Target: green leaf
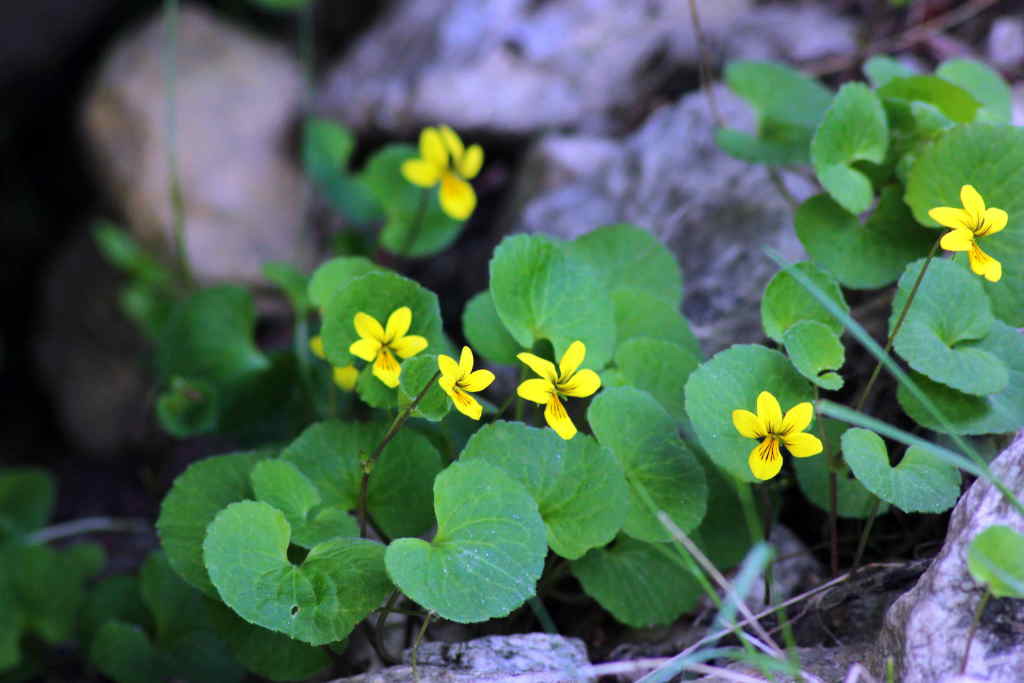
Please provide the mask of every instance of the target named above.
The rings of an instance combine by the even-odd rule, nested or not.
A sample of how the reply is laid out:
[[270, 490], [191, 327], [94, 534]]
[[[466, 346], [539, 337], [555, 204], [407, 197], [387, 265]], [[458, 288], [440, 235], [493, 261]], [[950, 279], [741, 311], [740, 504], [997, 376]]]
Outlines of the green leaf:
[[665, 340], [637, 337], [619, 344], [614, 358], [622, 383], [649, 392], [678, 423], [686, 420], [685, 399], [682, 388], [691, 372], [700, 365], [700, 357], [682, 346]]
[[706, 458], [701, 458], [708, 486], [707, 512], [698, 529], [693, 532], [692, 538], [715, 566], [722, 570], [736, 566], [744, 558], [752, 543], [747, 527], [742, 504], [737, 493], [735, 481]]
[[467, 303], [462, 316], [463, 331], [469, 344], [476, 353], [493, 363], [508, 365], [517, 364], [516, 354], [523, 349], [510, 334], [498, 316], [490, 291], [486, 290], [472, 297]]
[[172, 376], [169, 388], [158, 396], [156, 404], [156, 414], [161, 427], [172, 436], [183, 438], [211, 432], [216, 428], [220, 415], [220, 403], [217, 391], [209, 382], [177, 376]]
[[875, 289], [894, 282], [902, 272], [907, 263], [926, 254], [934, 239], [934, 234], [920, 227], [903, 201], [898, 186], [892, 185], [882, 189], [878, 207], [864, 224], [825, 194], [810, 198], [797, 209], [794, 219], [797, 235], [814, 261], [823, 268], [831, 272], [842, 285], [855, 289]]
[[[57, 644], [72, 637], [77, 621], [78, 613], [85, 603], [85, 581], [96, 573], [95, 559], [87, 556], [80, 550], [89, 545], [95, 552], [99, 548], [91, 544], [81, 544], [59, 551], [47, 546], [36, 545], [10, 549], [5, 554], [5, 562], [10, 568], [14, 592], [24, 617], [24, 627], [50, 644]], [[5, 611], [13, 606], [5, 604]]]
[[913, 165], [908, 180], [905, 198], [918, 221], [927, 226], [937, 225], [926, 215], [929, 209], [941, 206], [960, 207], [960, 186], [971, 183], [982, 195], [987, 206], [1005, 210], [1010, 218], [1006, 229], [994, 235], [980, 239], [979, 244], [984, 251], [1003, 264], [1003, 278], [997, 283], [981, 282], [992, 302], [994, 315], [1014, 327], [1024, 327], [1024, 261], [1019, 257], [1024, 251], [1024, 194], [1018, 190], [1024, 185], [1024, 128], [978, 124], [956, 127], [924, 150]]
[[613, 353], [616, 333], [613, 307], [601, 283], [601, 277], [587, 261], [567, 254], [555, 243], [541, 236], [520, 234], [505, 238], [497, 247], [490, 262], [490, 289], [496, 311], [512, 337], [524, 348], [532, 348], [534, 343], [542, 339], [550, 340], [559, 359], [573, 341], [582, 340], [587, 348], [586, 367], [599, 368], [609, 361]]
[[798, 372], [822, 388], [834, 391], [840, 389], [844, 383], [842, 377], [834, 371], [842, 367], [845, 361], [845, 349], [838, 337], [826, 324], [811, 319], [797, 323], [786, 330], [783, 339], [786, 351]]
[[887, 56], [877, 55], [867, 60], [861, 68], [873, 87], [878, 88], [883, 86], [894, 78], [907, 77], [914, 75], [913, 71], [902, 63]]
[[879, 165], [884, 161], [888, 144], [889, 132], [885, 111], [877, 95], [865, 85], [858, 83], [847, 83], [840, 89], [815, 133], [811, 145], [811, 156], [818, 179], [835, 201], [854, 215], [868, 210], [874, 196], [870, 180], [860, 171], [851, 166], [856, 161], [869, 161]]
[[938, 76], [914, 75], [909, 77], [894, 78], [878, 89], [878, 95], [882, 97], [922, 102], [935, 106], [948, 118], [959, 123], [973, 122], [980, 103], [966, 90]]
[[974, 538], [968, 548], [967, 558], [968, 568], [975, 580], [986, 585], [992, 594], [1000, 598], [1024, 598], [1024, 536], [1006, 525], [993, 525], [980, 533]]
[[[789, 272], [779, 271], [766, 286], [761, 306], [761, 316], [766, 335], [775, 341], [781, 343], [786, 330], [800, 321], [811, 320], [824, 323], [839, 337], [843, 332], [843, 324], [829, 313], [826, 308], [811, 296]], [[825, 291], [846, 312], [850, 311], [846, 303], [839, 285], [831, 275], [808, 261], [794, 265], [797, 269]]]
[[263, 265], [263, 275], [271, 282], [277, 285], [287, 297], [296, 315], [301, 316], [307, 313], [311, 306], [307, 293], [309, 282], [309, 277], [290, 263], [282, 262], [268, 262]]
[[402, 144], [391, 144], [383, 147], [370, 158], [359, 177], [366, 185], [379, 204], [385, 208], [387, 221], [380, 234], [380, 245], [395, 254], [411, 257], [428, 256], [442, 251], [456, 239], [465, 223], [451, 218], [441, 209], [438, 192], [435, 188], [420, 188], [410, 183], [402, 175], [400, 169], [404, 161], [418, 157], [418, 152], [413, 146]]
[[257, 463], [250, 475], [256, 498], [273, 506], [284, 513], [292, 529], [292, 543], [308, 549], [318, 544], [336, 537], [359, 536], [358, 528], [354, 519], [344, 511], [336, 508], [320, 508], [321, 498], [315, 485], [291, 462], [284, 460], [271, 460]]
[[[954, 262], [942, 259], [932, 259], [894, 342], [894, 348], [914, 370], [961, 392], [982, 396], [999, 392], [1006, 388], [1009, 380], [1007, 367], [999, 357], [970, 342], [985, 338], [995, 322], [989, 300], [976, 276]], [[909, 265], [900, 280], [889, 323], [890, 332], [894, 328], [925, 262], [921, 259]]]
[[808, 148], [812, 130], [794, 126], [773, 125], [768, 122], [762, 124], [761, 138], [741, 131], [721, 127], [715, 131], [715, 142], [720, 148], [733, 157], [746, 162], [783, 165], [807, 163], [809, 159]]
[[592, 548], [604, 545], [614, 538], [623, 525], [628, 507], [628, 490], [621, 466], [608, 449], [600, 447], [592, 437], [580, 435], [567, 442], [548, 429], [538, 429], [516, 422], [499, 421], [484, 426], [471, 437], [460, 456], [460, 462], [479, 461], [495, 466], [523, 485], [535, 500], [547, 530], [547, 542], [554, 552], [569, 559], [579, 558]]
[[4, 540], [10, 534], [24, 535], [36, 530], [45, 525], [52, 515], [56, 496], [56, 485], [51, 475], [45, 469], [32, 467], [19, 467], [0, 470], [0, 540]]
[[369, 406], [375, 408], [392, 412], [398, 407], [398, 396], [397, 389], [388, 387], [372, 374], [372, 364], [366, 366], [361, 370], [357, 380], [356, 391], [360, 399]]
[[622, 288], [612, 292], [611, 298], [615, 312], [615, 321], [618, 344], [637, 337], [661, 339], [676, 343], [699, 358], [701, 353], [699, 343], [691, 330], [688, 322], [676, 305], [645, 290], [629, 288]]
[[779, 401], [784, 412], [800, 402], [815, 400], [810, 384], [793, 368], [789, 360], [780, 352], [756, 345], [735, 345], [717, 354], [691, 374], [685, 386], [686, 408], [701, 445], [715, 464], [740, 481], [751, 482], [756, 481], [747, 464], [749, 453], [757, 445], [755, 440], [742, 437], [732, 423], [732, 411], [738, 409], [755, 410], [757, 396], [763, 391], [770, 391]]
[[[945, 416], [952, 427], [952, 433], [970, 435], [1008, 433], [1024, 427], [1024, 336], [1011, 327], [996, 320], [986, 338], [973, 342], [965, 342], [962, 346], [986, 352], [998, 358], [1008, 368], [1009, 382], [1001, 392], [985, 396], [974, 396], [962, 393], [915, 373], [911, 374], [914, 382]], [[896, 397], [904, 411], [919, 424], [935, 431], [947, 432], [946, 428], [901, 384]]]
[[578, 578], [586, 593], [595, 599], [620, 622], [635, 628], [641, 628], [671, 623], [684, 613], [694, 609], [703, 590], [690, 573], [674, 558], [670, 543], [660, 547], [624, 536], [607, 548], [596, 549], [571, 564], [572, 573]]
[[336, 539], [314, 546], [300, 566], [292, 565], [287, 555], [291, 531], [283, 513], [263, 502], [244, 501], [228, 505], [210, 524], [204, 544], [204, 558], [211, 579], [225, 603], [245, 620], [313, 645], [330, 643], [346, 637], [362, 619], [379, 606], [393, 588], [384, 570], [384, 547], [372, 541], [355, 538]]
[[604, 291], [613, 292], [624, 288], [644, 290], [652, 295], [666, 300], [677, 308], [683, 303], [683, 275], [675, 256], [655, 237], [648, 231], [630, 224], [614, 224], [591, 231], [564, 245], [568, 253], [588, 261], [600, 279]]
[[366, 258], [359, 256], [350, 256], [346, 257], [337, 257], [324, 262], [314, 271], [309, 280], [307, 295], [311, 304], [318, 309], [323, 309], [328, 303], [336, 292], [356, 278], [374, 271], [387, 272]]
[[961, 476], [957, 469], [943, 462], [925, 450], [912, 447], [908, 448], [900, 463], [894, 467], [890, 465], [888, 453], [882, 438], [869, 430], [858, 428], [851, 428], [842, 435], [842, 447], [844, 458], [858, 480], [875, 495], [906, 512], [919, 512], [940, 513], [952, 507], [959, 496]]
[[700, 525], [706, 511], [707, 489], [703, 468], [692, 450], [679, 437], [677, 423], [650, 394], [632, 387], [617, 387], [603, 390], [592, 402], [588, 410], [587, 418], [600, 444], [611, 449], [621, 464], [630, 488], [630, 506], [623, 531], [632, 537], [651, 542], [671, 541], [671, 535], [647, 508], [639, 491], [643, 488], [654, 501], [685, 533]]
[[944, 61], [936, 70], [936, 75], [958, 86], [967, 92], [982, 105], [977, 114], [977, 120], [988, 123], [1009, 124], [1012, 118], [1012, 93], [1010, 88], [997, 71], [978, 61], [959, 58]]
[[95, 583], [89, 591], [79, 618], [79, 630], [86, 645], [91, 642], [104, 624], [112, 619], [148, 627], [151, 621], [150, 615], [140, 596], [138, 576], [121, 574], [109, 577]]
[[94, 639], [89, 651], [89, 661], [103, 674], [118, 683], [150, 683], [161, 679], [166, 672], [162, 670], [158, 652], [139, 626], [112, 619], [102, 626]]
[[208, 577], [202, 558], [202, 545], [208, 525], [219, 511], [230, 503], [253, 496], [249, 476], [250, 471], [256, 463], [273, 455], [273, 450], [259, 450], [216, 456], [193, 463], [177, 478], [163, 501], [156, 527], [170, 565], [185, 581], [212, 597], [216, 597], [216, 592]]
[[355, 313], [362, 312], [375, 318], [383, 327], [391, 314], [400, 307], [407, 306], [412, 310], [411, 327], [407, 334], [426, 337], [430, 352], [446, 352], [449, 345], [443, 334], [441, 317], [437, 296], [414, 281], [392, 272], [370, 272], [360, 277], [354, 278], [334, 292], [323, 311], [322, 335], [328, 360], [335, 366], [346, 366], [356, 358], [349, 353], [349, 346], [359, 338], [354, 326]]
[[[820, 418], [824, 432], [824, 452], [818, 456], [806, 458], [793, 458], [792, 462], [798, 483], [802, 492], [814, 505], [827, 512], [830, 508], [829, 477], [830, 463], [834, 455], [839, 453], [842, 434], [849, 428], [846, 424], [832, 419]], [[838, 469], [836, 479], [837, 513], [839, 517], [851, 519], [865, 519], [873, 514], [876, 497], [859, 480], [852, 475], [844, 460], [837, 458]], [[883, 514], [889, 507], [884, 502], [878, 509], [877, 514]]]
[[129, 275], [140, 283], [158, 289], [164, 289], [170, 286], [174, 279], [174, 274], [156, 258], [144, 249], [140, 243], [126, 231], [107, 221], [97, 221], [92, 228], [93, 236], [99, 250], [110, 264]]
[[523, 486], [495, 467], [482, 462], [455, 462], [439, 475], [434, 482], [434, 503], [439, 528], [431, 543], [413, 537], [398, 539], [389, 545], [385, 558], [388, 572], [394, 582], [409, 598], [446, 619], [462, 623], [472, 623], [505, 616], [534, 594], [536, 582], [541, 575], [547, 548], [545, 527], [534, 500]]
[[[438, 371], [437, 354], [421, 354], [403, 363], [398, 395], [399, 405], [402, 409], [414, 400]], [[414, 410], [411, 416], [420, 417], [435, 422], [442, 420], [448, 413], [453, 405], [436, 380]]]

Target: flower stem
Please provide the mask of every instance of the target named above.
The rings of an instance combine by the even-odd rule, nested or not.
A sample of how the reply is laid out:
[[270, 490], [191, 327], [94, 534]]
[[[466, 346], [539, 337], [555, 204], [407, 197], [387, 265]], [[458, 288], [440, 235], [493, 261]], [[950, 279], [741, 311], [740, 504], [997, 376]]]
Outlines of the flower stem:
[[986, 587], [985, 591], [981, 599], [975, 612], [967, 638], [963, 657], [960, 669], [960, 674], [965, 675], [967, 666], [969, 661], [969, 655], [973, 640], [983, 614], [991, 595], [990, 590]]
[[[765, 485], [757, 487], [761, 505], [761, 511], [763, 523], [763, 539], [766, 544], [770, 543], [770, 537], [774, 516], [769, 493]], [[765, 593], [764, 604], [768, 605], [772, 604], [771, 593], [772, 595], [772, 584], [774, 560], [770, 560], [764, 570], [764, 589]]]
[[[829, 478], [828, 482], [829, 490], [829, 518], [830, 540], [830, 566], [832, 578], [838, 577], [839, 567], [838, 514], [838, 487], [839, 451], [838, 446], [834, 451], [829, 451], [826, 435], [822, 420], [818, 418], [817, 423], [818, 433], [824, 450], [829, 453]], [[819, 391], [815, 388], [815, 401], [817, 401]]]
[[415, 244], [421, 230], [428, 203], [430, 189], [424, 188], [421, 191], [415, 215], [403, 242], [401, 249], [400, 255], [409, 259], [410, 255], [409, 252]]
[[429, 390], [441, 375], [440, 369], [433, 375], [413, 401], [399, 413], [381, 440], [370, 455], [364, 462], [362, 466], [363, 471], [362, 475], [358, 511], [358, 516], [361, 536], [366, 538], [368, 521], [367, 509], [368, 495], [368, 481], [374, 465], [387, 445], [394, 437]]

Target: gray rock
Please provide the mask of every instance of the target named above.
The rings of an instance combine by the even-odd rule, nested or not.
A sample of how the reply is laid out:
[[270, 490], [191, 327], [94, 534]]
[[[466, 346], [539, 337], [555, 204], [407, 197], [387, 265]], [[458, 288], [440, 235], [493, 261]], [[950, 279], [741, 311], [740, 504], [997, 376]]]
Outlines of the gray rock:
[[[516, 676], [531, 674], [556, 674], [564, 672], [565, 677], [545, 680], [558, 681], [586, 681], [594, 679], [579, 676], [576, 671], [590, 665], [583, 642], [579, 639], [541, 633], [502, 636], [489, 636], [459, 643], [430, 642], [420, 646], [417, 658], [417, 672], [422, 683], [471, 683], [477, 681], [504, 681]], [[330, 683], [396, 683], [414, 680], [411, 662], [411, 649], [403, 653], [404, 664], [350, 678], [339, 679]]]
[[[285, 154], [304, 88], [300, 67], [284, 49], [232, 27], [205, 10], [187, 6], [182, 11], [179, 24], [177, 73], [177, 144], [179, 172], [184, 199], [188, 253], [196, 278], [203, 283], [226, 281], [262, 283], [261, 265], [268, 260], [286, 260], [304, 268], [313, 258], [312, 243], [302, 227], [304, 182], [299, 171]], [[119, 41], [108, 56], [86, 100], [82, 116], [87, 139], [98, 168], [131, 229], [146, 242], [170, 253], [172, 244], [162, 54], [165, 27], [159, 14], [137, 31]]]
[[1024, 18], [1017, 16], [1003, 16], [996, 18], [993, 22], [988, 36], [986, 49], [988, 61], [994, 66], [1005, 71], [1014, 71], [1024, 65]]
[[846, 55], [857, 51], [856, 25], [848, 19], [838, 16], [819, 4], [765, 4], [741, 15], [723, 36], [720, 50], [726, 59], [747, 59], [776, 60], [786, 62], [806, 62], [836, 55]]
[[[883, 654], [896, 656], [897, 679], [905, 683], [934, 683], [954, 678], [960, 671], [969, 630], [984, 589], [970, 576], [966, 561], [967, 548], [976, 535], [992, 525], [1002, 524], [1024, 533], [1024, 518], [1007, 502], [996, 488], [983, 480], [977, 480], [961, 499], [952, 513], [945, 542], [939, 554], [914, 588], [899, 599], [888, 611], [879, 641]], [[1024, 599], [991, 599], [983, 614], [971, 648], [965, 674], [993, 683], [1018, 683], [1024, 679]], [[991, 463], [992, 473], [1019, 497], [1024, 495], [1024, 432], [1020, 432], [1013, 443]]]
[[[569, 183], [547, 189], [529, 202], [514, 220], [517, 230], [546, 233], [568, 240], [609, 223], [630, 222], [651, 231], [675, 252], [684, 270], [686, 298], [683, 308], [708, 354], [734, 343], [755, 342], [762, 338], [759, 308], [762, 289], [778, 269], [762, 250], [771, 246], [792, 261], [804, 258], [804, 252], [792, 229], [792, 210], [763, 167], [736, 160], [719, 149], [713, 139], [714, 125], [705, 95], [697, 92], [683, 97], [677, 104], [657, 109], [641, 129], [617, 143], [615, 151], [602, 152], [602, 163]], [[715, 98], [727, 126], [752, 129], [754, 117], [747, 105], [720, 86], [715, 88]], [[802, 177], [787, 174], [784, 179], [791, 192], [800, 197], [810, 194], [811, 184]], [[538, 158], [529, 174], [544, 176], [544, 163]], [[541, 142], [536, 154], [552, 147]]]

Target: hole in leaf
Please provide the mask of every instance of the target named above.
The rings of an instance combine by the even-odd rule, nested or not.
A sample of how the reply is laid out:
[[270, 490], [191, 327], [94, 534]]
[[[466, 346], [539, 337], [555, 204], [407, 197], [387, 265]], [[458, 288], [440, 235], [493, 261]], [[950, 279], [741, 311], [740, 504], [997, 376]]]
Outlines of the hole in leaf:
[[291, 608], [290, 612], [292, 616], [296, 616], [299, 613], [300, 609], [298, 605], [293, 605]]

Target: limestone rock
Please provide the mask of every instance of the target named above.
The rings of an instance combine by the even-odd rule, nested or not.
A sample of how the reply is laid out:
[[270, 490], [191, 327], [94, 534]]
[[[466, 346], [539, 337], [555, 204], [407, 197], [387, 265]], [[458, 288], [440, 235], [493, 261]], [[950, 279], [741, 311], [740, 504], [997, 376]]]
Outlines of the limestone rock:
[[[969, 630], [984, 589], [970, 576], [966, 560], [967, 548], [976, 535], [992, 525], [1002, 524], [1024, 534], [1024, 519], [991, 484], [979, 479], [960, 500], [953, 511], [944, 545], [932, 564], [915, 586], [889, 609], [879, 641], [884, 655], [895, 655], [897, 679], [906, 683], [935, 683], [954, 679], [959, 673]], [[992, 598], [986, 607], [973, 641], [965, 673], [969, 676], [994, 683], [1018, 683], [1024, 679], [1024, 599]], [[991, 463], [991, 472], [1019, 497], [1024, 496], [1024, 432], [1020, 432], [1013, 443]]]
[[[185, 227], [190, 261], [199, 282], [262, 282], [261, 265], [268, 260], [285, 260], [305, 268], [313, 258], [312, 244], [302, 229], [304, 182], [298, 169], [286, 156], [287, 144], [301, 103], [303, 83], [300, 67], [285, 49], [232, 27], [205, 10], [185, 5], [179, 20], [177, 75], [176, 132], [179, 173], [185, 205]], [[126, 223], [144, 241], [171, 253], [171, 215], [162, 56], [165, 27], [159, 14], [137, 31], [119, 41], [106, 59], [84, 105], [83, 122], [88, 143], [114, 199], [127, 218]]]

